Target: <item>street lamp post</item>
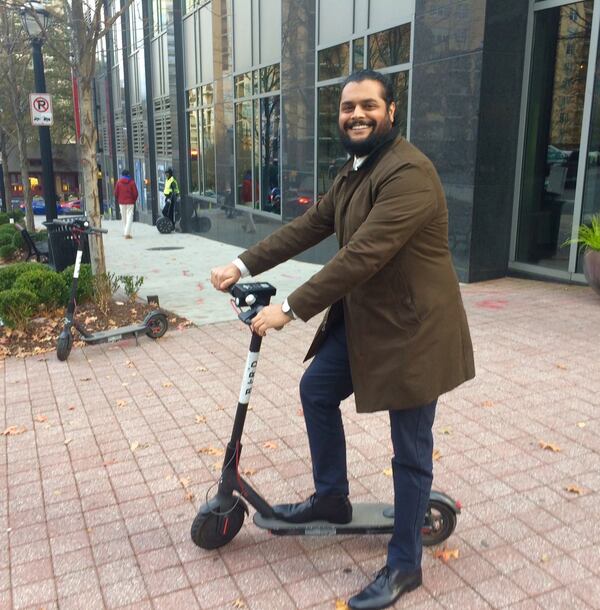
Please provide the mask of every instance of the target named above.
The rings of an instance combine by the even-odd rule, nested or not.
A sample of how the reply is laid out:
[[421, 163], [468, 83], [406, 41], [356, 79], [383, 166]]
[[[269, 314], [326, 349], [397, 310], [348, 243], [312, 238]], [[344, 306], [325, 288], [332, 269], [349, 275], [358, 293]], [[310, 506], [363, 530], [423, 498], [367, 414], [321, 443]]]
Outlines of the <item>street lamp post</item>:
[[[50, 15], [39, 2], [30, 2], [21, 9], [21, 18], [24, 28], [28, 35], [32, 46], [34, 77], [36, 93], [46, 93], [46, 88], [42, 50], [45, 34], [50, 21]], [[50, 129], [46, 126], [40, 126], [39, 130], [43, 185], [46, 217], [46, 221], [53, 221], [57, 216], [56, 194], [54, 178]]]

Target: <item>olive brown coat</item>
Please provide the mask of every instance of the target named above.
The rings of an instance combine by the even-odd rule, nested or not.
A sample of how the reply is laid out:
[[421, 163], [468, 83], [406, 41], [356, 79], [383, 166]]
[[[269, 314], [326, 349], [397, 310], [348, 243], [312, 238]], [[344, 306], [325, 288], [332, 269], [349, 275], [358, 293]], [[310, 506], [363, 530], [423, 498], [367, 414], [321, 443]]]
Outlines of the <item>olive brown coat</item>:
[[333, 319], [343, 312], [357, 412], [405, 409], [425, 405], [475, 375], [471, 339], [457, 279], [448, 246], [448, 214], [446, 201], [438, 175], [428, 158], [401, 136], [392, 138], [372, 153], [356, 171], [351, 160], [341, 169], [329, 191], [306, 213], [281, 228], [239, 256], [253, 276], [261, 273], [313, 246], [335, 232], [340, 247], [336, 255], [313, 276], [287, 297], [295, 316], [306, 321], [327, 308], [327, 312], [306, 358], [313, 356]]

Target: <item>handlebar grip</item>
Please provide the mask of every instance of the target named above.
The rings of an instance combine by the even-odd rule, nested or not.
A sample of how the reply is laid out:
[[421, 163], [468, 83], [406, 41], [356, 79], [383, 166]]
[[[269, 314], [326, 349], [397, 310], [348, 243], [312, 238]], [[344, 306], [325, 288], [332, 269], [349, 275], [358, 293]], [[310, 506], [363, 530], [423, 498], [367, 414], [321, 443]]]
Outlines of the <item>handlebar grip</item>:
[[89, 232], [100, 233], [104, 233], [104, 234], [108, 233], [108, 229], [95, 227], [88, 227], [87, 230], [91, 231]]

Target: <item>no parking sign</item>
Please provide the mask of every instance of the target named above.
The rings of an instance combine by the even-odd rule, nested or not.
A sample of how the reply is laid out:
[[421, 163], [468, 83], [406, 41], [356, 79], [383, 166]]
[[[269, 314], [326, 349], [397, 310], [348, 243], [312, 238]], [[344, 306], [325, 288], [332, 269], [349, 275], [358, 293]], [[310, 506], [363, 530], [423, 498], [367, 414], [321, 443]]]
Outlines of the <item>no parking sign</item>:
[[30, 105], [31, 122], [33, 126], [49, 126], [53, 125], [52, 99], [50, 94], [34, 93], [29, 95]]

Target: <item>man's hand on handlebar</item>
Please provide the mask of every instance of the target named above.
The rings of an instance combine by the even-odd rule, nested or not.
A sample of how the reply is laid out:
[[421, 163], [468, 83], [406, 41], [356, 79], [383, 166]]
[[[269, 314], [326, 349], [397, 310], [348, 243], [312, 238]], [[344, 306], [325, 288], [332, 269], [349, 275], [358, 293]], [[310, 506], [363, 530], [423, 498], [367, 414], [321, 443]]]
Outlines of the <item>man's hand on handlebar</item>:
[[292, 317], [282, 311], [282, 304], [274, 304], [265, 307], [260, 310], [252, 320], [251, 325], [251, 330], [260, 336], [265, 336], [268, 329], [275, 328], [276, 330], [280, 330], [293, 319]]
[[238, 282], [241, 277], [241, 273], [237, 266], [232, 263], [228, 264], [229, 265], [213, 268], [211, 271], [211, 282], [214, 288], [221, 291], [226, 291], [233, 285]]

